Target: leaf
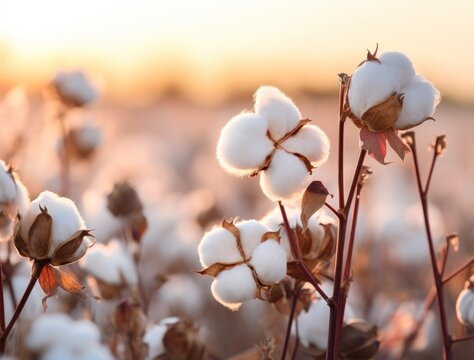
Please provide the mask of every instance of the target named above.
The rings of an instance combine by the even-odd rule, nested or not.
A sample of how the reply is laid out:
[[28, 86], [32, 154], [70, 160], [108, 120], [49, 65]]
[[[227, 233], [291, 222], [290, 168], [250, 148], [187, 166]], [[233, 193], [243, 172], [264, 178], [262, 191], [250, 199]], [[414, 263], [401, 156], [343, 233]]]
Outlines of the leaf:
[[82, 243], [85, 236], [93, 236], [90, 234], [90, 230], [79, 230], [72, 235], [70, 240], [68, 240], [60, 245], [55, 251], [51, 260], [51, 264], [55, 266], [67, 264], [75, 261], [82, 257], [85, 253], [87, 249], [86, 246], [81, 253], [76, 255], [76, 253], [80, 248]]
[[[309, 280], [308, 279], [305, 274], [301, 269], [300, 266], [297, 261], [289, 261], [287, 264], [287, 275], [297, 280], [301, 280], [306, 282]], [[309, 260], [305, 261], [305, 264], [310, 271], [311, 271], [316, 268], [316, 267], [320, 260], [314, 259], [311, 260]], [[321, 282], [316, 278], [319, 284]]]
[[330, 224], [320, 224], [324, 229], [324, 236], [321, 242], [321, 246], [317, 258], [320, 261], [327, 261], [331, 260], [335, 253], [336, 249], [336, 240], [335, 229], [334, 225]]
[[302, 198], [301, 207], [301, 214], [300, 216], [303, 227], [304, 232], [307, 228], [310, 217], [323, 206], [329, 193], [328, 191], [321, 181], [313, 181], [307, 188], [304, 193]]
[[21, 235], [21, 231], [19, 230], [18, 230], [14, 239], [14, 244], [20, 255], [24, 257], [31, 257], [30, 252], [30, 250], [27, 242], [25, 242]]
[[410, 152], [410, 148], [405, 144], [399, 136], [398, 137], [397, 131], [392, 128], [391, 128], [387, 130], [384, 130], [384, 134], [387, 140], [389, 145], [397, 154], [403, 161], [404, 159], [406, 152]]
[[41, 211], [36, 217], [34, 221], [29, 230], [28, 236], [29, 238], [29, 244], [31, 251], [31, 256], [38, 260], [42, 260], [48, 257], [49, 250], [51, 245], [52, 217], [47, 213], [47, 209], [40, 206]]
[[194, 271], [195, 272], [201, 275], [207, 275], [215, 277], [221, 272], [225, 270], [227, 270], [233, 267], [244, 263], [244, 261], [240, 262], [229, 264], [216, 263], [202, 270]]
[[58, 286], [64, 290], [72, 294], [79, 295], [83, 295], [85, 287], [80, 284], [73, 275], [61, 271], [55, 268], [51, 267], [51, 271]]
[[382, 164], [384, 165], [388, 164], [384, 161], [386, 154], [386, 140], [385, 135], [381, 132], [372, 132], [366, 126], [361, 129], [360, 133], [361, 149], [367, 150], [369, 155]]
[[46, 295], [42, 300], [43, 311], [46, 311], [47, 307], [46, 301], [50, 297], [55, 295], [59, 286], [52, 271], [54, 268], [50, 265], [46, 265], [42, 269], [38, 279], [40, 285]]

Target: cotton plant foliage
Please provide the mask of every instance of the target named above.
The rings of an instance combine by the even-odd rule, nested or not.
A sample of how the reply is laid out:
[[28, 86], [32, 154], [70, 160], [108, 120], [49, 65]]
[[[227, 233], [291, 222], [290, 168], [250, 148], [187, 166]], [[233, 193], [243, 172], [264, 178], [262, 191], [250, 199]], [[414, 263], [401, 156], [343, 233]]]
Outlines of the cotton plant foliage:
[[254, 112], [242, 112], [231, 119], [222, 129], [217, 146], [217, 155], [219, 162], [224, 169], [230, 173], [239, 176], [254, 176], [260, 173], [260, 185], [265, 195], [273, 201], [294, 199], [303, 191], [308, 184], [310, 175], [313, 169], [326, 161], [329, 154], [329, 140], [325, 133], [318, 127], [310, 124], [310, 120], [303, 119], [298, 108], [285, 94], [275, 87], [271, 86], [261, 86], [255, 94]]
[[204, 235], [198, 247], [199, 256], [201, 264], [205, 269], [199, 272], [204, 275], [210, 275], [215, 277], [211, 289], [215, 299], [225, 306], [233, 310], [237, 310], [243, 302], [256, 298], [261, 298], [261, 292], [286, 277], [286, 252], [280, 245], [278, 232], [272, 232], [262, 224], [254, 220], [250, 220], [234, 223], [223, 220], [221, 227], [215, 227]]

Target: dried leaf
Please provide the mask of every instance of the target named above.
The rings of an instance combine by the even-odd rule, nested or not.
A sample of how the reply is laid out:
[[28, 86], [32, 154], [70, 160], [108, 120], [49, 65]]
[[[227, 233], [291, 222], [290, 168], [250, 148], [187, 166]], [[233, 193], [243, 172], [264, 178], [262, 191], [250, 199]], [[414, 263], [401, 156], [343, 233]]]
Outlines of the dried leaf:
[[341, 337], [341, 343], [340, 354], [342, 358], [350, 360], [363, 359], [373, 359], [377, 353], [380, 343], [377, 337], [377, 329], [372, 325], [361, 320], [354, 320], [343, 326]]
[[29, 248], [28, 243], [22, 238], [21, 233], [20, 231], [17, 231], [14, 240], [14, 244], [20, 255], [24, 257], [28, 257], [31, 258], [31, 252]]
[[58, 286], [59, 286], [66, 291], [72, 294], [79, 295], [84, 295], [84, 291], [85, 287], [78, 283], [78, 282], [73, 275], [61, 271], [55, 268], [51, 267], [51, 271]]
[[29, 230], [28, 237], [29, 235], [29, 244], [31, 251], [31, 256], [38, 260], [42, 260], [47, 258], [51, 244], [52, 218], [47, 212], [47, 209], [40, 206], [41, 211], [36, 217], [34, 221]]
[[[287, 275], [297, 280], [307, 281], [307, 277], [306, 276], [299, 266], [297, 261], [291, 261], [287, 263]], [[305, 260], [305, 264], [310, 271], [311, 271], [316, 268], [319, 262], [319, 260], [314, 259], [312, 260]], [[321, 282], [317, 279], [318, 283], [320, 283]]]
[[304, 193], [302, 198], [301, 207], [301, 214], [300, 216], [303, 227], [304, 232], [307, 228], [310, 217], [323, 206], [329, 193], [328, 191], [321, 181], [313, 181], [307, 188]]
[[374, 132], [370, 131], [367, 127], [363, 127], [360, 132], [361, 148], [368, 151], [368, 154], [383, 165], [388, 164], [384, 161], [386, 154], [386, 139], [383, 132]]
[[320, 224], [324, 229], [324, 235], [317, 258], [320, 262], [330, 261], [334, 255], [336, 250], [336, 240], [335, 229], [334, 225], [330, 224]]
[[448, 240], [450, 245], [456, 253], [459, 249], [459, 235], [457, 234], [450, 234], [447, 236], [447, 240]]
[[75, 255], [82, 243], [85, 236], [93, 236], [90, 234], [90, 230], [79, 230], [73, 234], [69, 240], [61, 244], [55, 251], [51, 260], [51, 264], [55, 266], [67, 264], [75, 261], [82, 257], [88, 248], [84, 248], [84, 251], [80, 254]]
[[50, 265], [45, 265], [42, 269], [38, 279], [40, 285], [46, 295], [42, 300], [43, 309], [45, 312], [47, 308], [47, 304], [46, 302], [48, 298], [55, 295], [59, 286], [53, 273], [54, 268]]
[[227, 270], [233, 267], [244, 263], [244, 261], [243, 261], [235, 263], [229, 264], [216, 263], [202, 270], [197, 271], [193, 271], [201, 275], [206, 275], [216, 277], [221, 272], [225, 270]]
[[267, 232], [264, 234], [263, 234], [261, 242], [263, 242], [269, 240], [274, 240], [278, 242], [279, 243], [281, 238], [280, 235], [280, 230], [272, 232]]
[[410, 148], [402, 141], [402, 139], [398, 136], [397, 131], [392, 128], [391, 128], [387, 130], [384, 130], [384, 134], [387, 140], [389, 145], [397, 154], [403, 161], [406, 153], [406, 152], [410, 152]]
[[399, 118], [402, 107], [403, 101], [400, 95], [395, 93], [389, 97], [381, 103], [377, 104], [366, 111], [362, 116], [361, 120], [370, 130], [375, 131], [382, 131], [391, 128]]

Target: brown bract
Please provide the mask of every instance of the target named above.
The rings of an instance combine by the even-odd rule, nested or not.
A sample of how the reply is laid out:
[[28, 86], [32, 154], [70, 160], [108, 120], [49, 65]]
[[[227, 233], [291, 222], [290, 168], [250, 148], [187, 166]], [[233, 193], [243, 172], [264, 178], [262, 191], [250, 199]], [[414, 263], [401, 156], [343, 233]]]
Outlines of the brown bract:
[[342, 328], [341, 341], [340, 358], [350, 360], [367, 360], [375, 358], [375, 356], [378, 350], [380, 343], [377, 336], [377, 328], [370, 324], [361, 320], [357, 320], [347, 324]]
[[159, 357], [159, 359], [175, 360], [198, 360], [203, 359], [206, 351], [205, 347], [199, 337], [198, 330], [190, 320], [184, 319], [176, 323], [166, 325], [168, 328], [163, 338], [163, 343], [166, 353]]
[[130, 299], [127, 299], [119, 303], [114, 312], [114, 322], [118, 332], [127, 338], [127, 344], [129, 345], [130, 355], [132, 359], [140, 359], [145, 358], [146, 352], [146, 347], [143, 341], [143, 336], [145, 333], [147, 322], [146, 316], [140, 304], [134, 300]]

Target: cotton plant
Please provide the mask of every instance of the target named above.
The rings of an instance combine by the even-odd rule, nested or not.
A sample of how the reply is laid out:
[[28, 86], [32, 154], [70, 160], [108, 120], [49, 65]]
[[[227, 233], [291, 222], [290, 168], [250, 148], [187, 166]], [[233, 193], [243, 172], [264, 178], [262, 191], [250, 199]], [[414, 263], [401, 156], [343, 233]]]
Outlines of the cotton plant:
[[262, 297], [262, 292], [282, 280], [286, 275], [286, 254], [279, 242], [278, 232], [272, 232], [257, 220], [250, 220], [234, 223], [223, 219], [221, 226], [217, 226], [205, 234], [198, 246], [199, 258], [204, 269], [198, 272], [203, 275], [209, 275], [215, 278], [211, 286], [211, 290], [216, 300], [225, 306], [233, 310], [237, 310], [243, 302], [253, 299]]
[[293, 102], [278, 88], [271, 86], [262, 86], [255, 92], [255, 103], [253, 112], [242, 112], [231, 119], [222, 129], [217, 145], [217, 155], [219, 162], [224, 169], [230, 173], [239, 176], [255, 176], [260, 174], [260, 185], [265, 195], [273, 201], [293, 199], [302, 193], [308, 184], [314, 168], [324, 163], [329, 155], [329, 141], [327, 136], [318, 126], [310, 124], [310, 119], [303, 119], [299, 110]]

